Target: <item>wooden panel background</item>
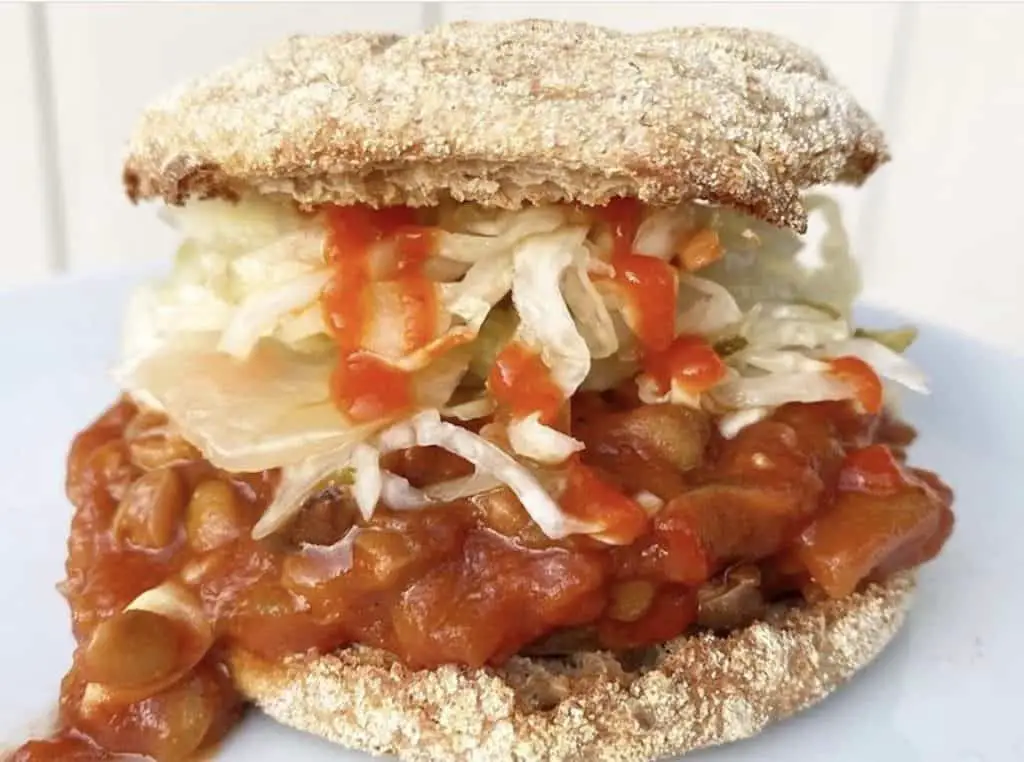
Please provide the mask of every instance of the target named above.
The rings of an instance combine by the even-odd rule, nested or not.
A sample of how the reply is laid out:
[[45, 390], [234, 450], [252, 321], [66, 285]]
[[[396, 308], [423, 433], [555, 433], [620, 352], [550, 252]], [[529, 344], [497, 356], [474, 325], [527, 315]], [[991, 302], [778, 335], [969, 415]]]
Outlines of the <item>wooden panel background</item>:
[[1024, 344], [1024, 308], [1015, 294], [1024, 283], [1024, 257], [1016, 251], [1019, 179], [1024, 168], [1024, 57], [1017, 51], [1024, 34], [1024, 5], [999, 4], [671, 3], [624, 2], [610, 3], [133, 3], [0, 7], [0, 164], [7, 174], [0, 186], [0, 219], [7, 235], [0, 251], [0, 288], [46, 278], [67, 269], [75, 273], [120, 267], [138, 259], [168, 256], [174, 239], [156, 219], [153, 207], [132, 208], [121, 194], [119, 171], [123, 145], [136, 115], [149, 99], [178, 81], [224, 63], [287, 34], [374, 28], [405, 32], [449, 20], [530, 17], [580, 19], [632, 31], [686, 24], [746, 25], [780, 33], [815, 49], [888, 131], [896, 159], [864, 188], [837, 190], [865, 276], [865, 297], [923, 319], [954, 325], [970, 334], [1020, 352]]

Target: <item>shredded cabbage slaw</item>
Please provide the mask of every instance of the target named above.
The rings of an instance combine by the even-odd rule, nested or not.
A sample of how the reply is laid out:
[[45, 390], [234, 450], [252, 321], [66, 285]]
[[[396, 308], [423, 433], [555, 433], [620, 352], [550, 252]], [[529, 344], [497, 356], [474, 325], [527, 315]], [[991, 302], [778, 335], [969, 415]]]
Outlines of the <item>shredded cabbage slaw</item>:
[[[712, 413], [723, 436], [731, 437], [785, 403], [857, 398], [857, 388], [830, 370], [830, 358], [857, 357], [887, 382], [921, 393], [929, 391], [923, 373], [889, 343], [905, 349], [906, 336], [855, 330], [848, 316], [860, 283], [835, 203], [818, 197], [808, 205], [826, 224], [819, 267], [807, 267], [800, 237], [737, 213], [696, 204], [646, 211], [632, 244], [632, 252], [672, 263], [679, 274], [675, 334], [695, 335], [720, 348], [726, 372], [710, 389], [695, 393], [674, 382], [663, 391], [635, 365], [637, 343], [620, 293], [606, 285], [614, 271], [610, 243], [597, 221], [579, 209], [556, 205], [505, 211], [451, 204], [439, 210], [437, 245], [426, 268], [438, 294], [439, 336], [409, 355], [392, 339], [401, 323], [401, 300], [374, 286], [372, 351], [391, 365], [415, 373], [417, 410], [407, 419], [353, 423], [331, 403], [329, 381], [336, 357], [319, 298], [333, 273], [324, 252], [324, 222], [318, 214], [301, 212], [288, 203], [261, 198], [237, 202], [197, 201], [167, 213], [185, 239], [168, 280], [141, 288], [129, 305], [117, 379], [139, 402], [162, 411], [214, 465], [234, 472], [281, 468], [281, 480], [274, 501], [253, 532], [259, 538], [285, 527], [306, 501], [342, 470], [353, 472], [352, 495], [367, 521], [382, 501], [397, 510], [416, 509], [503, 486], [512, 489], [536, 524], [551, 537], [600, 531], [567, 515], [537, 475], [539, 469], [557, 467], [583, 448], [583, 444], [531, 413], [504, 422], [500, 438], [483, 436], [454, 423], [491, 415], [495, 402], [483, 391], [464, 391], [481, 381], [504, 343], [518, 340], [538, 354], [567, 400], [579, 389], [607, 389], [634, 375], [643, 402], [689, 405]], [[472, 463], [473, 476], [419, 490], [380, 466], [381, 454], [414, 445], [440, 446]], [[712, 231], [725, 254], [695, 274], [675, 260], [680, 239], [697, 231]], [[386, 267], [387, 250], [373, 252], [375, 266]]]

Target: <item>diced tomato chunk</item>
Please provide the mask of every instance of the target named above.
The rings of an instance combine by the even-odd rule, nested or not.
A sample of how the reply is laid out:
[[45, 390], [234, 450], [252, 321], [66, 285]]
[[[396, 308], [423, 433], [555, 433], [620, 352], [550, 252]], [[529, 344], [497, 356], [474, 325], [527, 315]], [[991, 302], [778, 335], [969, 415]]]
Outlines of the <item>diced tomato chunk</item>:
[[882, 444], [876, 444], [861, 449], [850, 451], [845, 458], [839, 478], [839, 489], [843, 491], [858, 491], [881, 495], [894, 494], [908, 485], [908, 477], [888, 447]]
[[867, 413], [876, 414], [881, 411], [883, 402], [883, 386], [878, 376], [868, 363], [855, 356], [844, 356], [832, 359], [829, 363], [831, 373], [853, 388], [857, 400]]

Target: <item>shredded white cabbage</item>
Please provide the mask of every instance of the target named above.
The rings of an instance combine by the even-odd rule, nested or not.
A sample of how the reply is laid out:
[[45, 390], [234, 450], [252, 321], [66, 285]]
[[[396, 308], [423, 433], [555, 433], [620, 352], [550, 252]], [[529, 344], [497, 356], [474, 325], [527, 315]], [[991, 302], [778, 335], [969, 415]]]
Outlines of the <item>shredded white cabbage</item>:
[[382, 493], [382, 501], [392, 510], [411, 510], [455, 501], [491, 490], [501, 486], [501, 482], [489, 475], [475, 472], [469, 476], [429, 485], [422, 489], [415, 488], [404, 478], [392, 473], [384, 471], [384, 487]]
[[547, 536], [556, 539], [572, 534], [593, 532], [596, 528], [565, 514], [532, 473], [510, 455], [491, 442], [468, 430], [441, 420], [436, 412], [427, 411], [418, 414], [407, 422], [394, 427], [403, 432], [396, 437], [407, 442], [410, 431], [415, 444], [422, 446], [438, 446], [459, 456], [474, 465], [478, 472], [492, 476], [510, 488], [534, 521]]
[[162, 208], [160, 214], [170, 224], [177, 229], [184, 239], [200, 242], [210, 249], [229, 252], [253, 251], [301, 230], [322, 229], [322, 221], [315, 215], [301, 214], [285, 196], [277, 199], [259, 195], [248, 195], [239, 203], [215, 199], [190, 202], [183, 206], [168, 205]]
[[288, 524], [306, 502], [316, 491], [325, 487], [332, 481], [331, 477], [343, 472], [350, 462], [354, 443], [350, 443], [335, 450], [309, 457], [281, 469], [279, 482], [272, 501], [252, 530], [253, 539], [261, 539], [276, 532]]
[[556, 465], [563, 462], [573, 454], [583, 449], [585, 445], [574, 438], [540, 422], [540, 413], [535, 413], [510, 423], [508, 427], [508, 438], [513, 451], [517, 454], [547, 465]]
[[614, 321], [605, 300], [590, 278], [590, 274], [594, 268], [590, 262], [601, 262], [591, 257], [586, 249], [580, 249], [571, 266], [566, 270], [563, 285], [564, 299], [588, 348], [592, 359], [599, 360], [613, 356], [619, 350], [619, 342]]
[[795, 350], [761, 349], [751, 346], [751, 348], [739, 351], [728, 359], [735, 365], [744, 365], [771, 373], [794, 373], [812, 371], [823, 371], [827, 369], [827, 363], [810, 357], [803, 353]]
[[88, 712], [109, 701], [116, 701], [123, 704], [154, 695], [177, 682], [194, 668], [213, 645], [214, 635], [211, 624], [204, 614], [201, 603], [192, 592], [179, 582], [171, 580], [142, 593], [126, 606], [124, 610], [146, 611], [180, 623], [188, 627], [191, 635], [187, 642], [187, 648], [180, 651], [174, 670], [142, 685], [124, 686], [112, 686], [99, 683], [87, 683], [82, 700], [83, 711]]
[[273, 341], [262, 341], [244, 361], [216, 351], [216, 335], [198, 334], [181, 337], [133, 365], [120, 368], [115, 374], [122, 387], [137, 398], [156, 401], [189, 441], [198, 447], [215, 466], [234, 472], [250, 472], [279, 467], [361, 440], [383, 424], [352, 426], [329, 399], [329, 379], [336, 360], [332, 354], [312, 355], [295, 352]]
[[[849, 316], [852, 304], [861, 287], [860, 273], [855, 259], [851, 256], [849, 240], [842, 223], [840, 210], [835, 200], [816, 193], [805, 200], [809, 215], [809, 236], [804, 238], [792, 232], [728, 210], [706, 208], [701, 210], [702, 222], [716, 231], [727, 256], [701, 270], [701, 275], [726, 287], [742, 310], [748, 310], [759, 302], [770, 301], [798, 302], [807, 300], [828, 304], [844, 316]], [[809, 240], [820, 235], [820, 246], [810, 247]], [[805, 262], [809, 254], [818, 254], [818, 262]]]
[[929, 390], [926, 376], [916, 365], [904, 356], [876, 341], [865, 338], [854, 338], [825, 344], [820, 350], [823, 357], [856, 356], [871, 366], [881, 377], [895, 382], [917, 393], [928, 394]]
[[461, 281], [453, 284], [446, 284], [442, 291], [442, 298], [447, 308], [452, 314], [460, 317], [472, 328], [478, 331], [492, 309], [511, 290], [513, 275], [511, 252], [500, 252], [492, 258], [479, 260], [469, 270]]
[[[370, 303], [368, 326], [365, 327], [361, 345], [363, 349], [391, 361], [395, 366], [408, 368], [409, 364], [421, 366], [423, 354], [434, 351], [411, 344], [407, 329], [410, 317], [421, 308], [418, 304], [408, 299], [401, 283], [396, 280], [370, 284], [366, 296]], [[443, 306], [440, 299], [436, 299], [436, 312], [433, 316], [433, 334], [430, 341], [438, 340], [451, 327], [451, 316]], [[435, 295], [439, 295], [440, 285], [434, 283]], [[408, 358], [419, 357], [419, 361]]]
[[650, 491], [642, 490], [633, 495], [633, 500], [643, 508], [645, 512], [651, 515], [655, 514], [665, 505], [665, 501]]
[[441, 413], [443, 417], [464, 421], [476, 420], [492, 414], [497, 406], [492, 398], [484, 396], [442, 408]]
[[441, 236], [438, 251], [439, 256], [457, 261], [474, 262], [491, 255], [509, 251], [516, 242], [529, 235], [553, 232], [564, 226], [567, 221], [567, 209], [557, 206], [538, 206], [511, 212], [492, 214], [487, 219], [479, 216], [474, 220], [462, 220], [469, 234], [446, 233]]
[[328, 546], [322, 546], [305, 543], [301, 546], [299, 558], [314, 559], [322, 578], [303, 580], [300, 575], [296, 580], [296, 574], [292, 574], [293, 579], [301, 583], [305, 581], [312, 585], [318, 584], [323, 578], [332, 579], [350, 570], [354, 561], [354, 549], [355, 543], [359, 536], [364, 530], [357, 526], [351, 526], [338, 541]]
[[320, 294], [332, 275], [331, 269], [325, 268], [297, 277], [277, 287], [254, 293], [239, 305], [221, 336], [216, 349], [239, 358], [246, 358], [260, 339], [270, 335], [287, 317], [299, 314], [319, 299]]
[[852, 332], [848, 322], [842, 318], [834, 318], [816, 308], [800, 305], [787, 304], [759, 303], [747, 313], [740, 328], [739, 335], [746, 339], [751, 347], [762, 350], [793, 347], [814, 348], [830, 342], [841, 341], [850, 337]]
[[[726, 378], [701, 396], [690, 394], [674, 380], [665, 394], [643, 372], [632, 323], [635, 307], [612, 277], [609, 235], [594, 228], [592, 216], [564, 204], [505, 211], [448, 202], [440, 209], [437, 252], [423, 267], [435, 290], [434, 334], [424, 346], [408, 346], [411, 303], [396, 281], [396, 248], [384, 240], [370, 251], [371, 282], [364, 294], [370, 305], [363, 349], [413, 375], [416, 412], [410, 419], [354, 425], [329, 400], [329, 380], [338, 356], [318, 299], [333, 272], [324, 259], [324, 219], [287, 203], [262, 199], [194, 202], [166, 213], [185, 238], [169, 279], [138, 291], [130, 303], [118, 380], [138, 401], [164, 411], [213, 464], [234, 472], [282, 468], [280, 488], [253, 533], [261, 538], [282, 528], [311, 496], [344, 469], [352, 469], [352, 494], [365, 521], [381, 502], [403, 510], [467, 497], [505, 484], [514, 491], [540, 528], [553, 538], [593, 529], [563, 513], [537, 474], [515, 457], [545, 466], [560, 464], [583, 447], [576, 439], [541, 423], [536, 413], [510, 422], [504, 431], [511, 454], [484, 437], [440, 419], [476, 420], [494, 413], [495, 403], [482, 386], [501, 347], [514, 336], [538, 352], [567, 399], [580, 389], [609, 389], [635, 377], [641, 401], [685, 405], [710, 411], [727, 438], [788, 402], [852, 398], [855, 390], [829, 372], [828, 359], [846, 354], [862, 358], [886, 381], [926, 393], [926, 378], [912, 362], [874, 340], [853, 335], [848, 312], [860, 282], [834, 202], [811, 198], [812, 227], [824, 221], [820, 261], [809, 264], [801, 237], [736, 213], [688, 203], [646, 214], [634, 239], [633, 251], [672, 263], [682, 238], [706, 228], [716, 232], [726, 254], [696, 276], [679, 269], [676, 331], [730, 342]], [[427, 443], [440, 446], [469, 460], [477, 470], [470, 477], [419, 489], [380, 468], [381, 453]]]
[[360, 442], [353, 447], [351, 454], [350, 463], [355, 472], [354, 476], [353, 495], [362, 517], [368, 521], [372, 516], [380, 498], [383, 487], [383, 477], [379, 462], [379, 453], [375, 448], [364, 442]]
[[226, 265], [229, 277], [227, 285], [229, 294], [233, 299], [243, 299], [248, 294], [258, 291], [276, 288], [283, 282], [324, 266], [324, 229], [318, 225], [312, 228], [305, 228], [272, 241], [253, 251], [245, 251], [228, 259]]
[[793, 402], [813, 402], [848, 399], [853, 396], [853, 392], [845, 383], [827, 373], [815, 372], [779, 373], [757, 377], [740, 378], [726, 382], [715, 387], [708, 393], [717, 405], [727, 410], [739, 410], [749, 408], [774, 407]]
[[476, 471], [467, 476], [426, 486], [422, 491], [428, 498], [435, 502], [449, 502], [489, 491], [502, 486], [502, 482], [491, 474], [480, 471]]
[[201, 604], [189, 590], [176, 582], [170, 581], [142, 593], [126, 606], [125, 610], [137, 610], [146, 611], [186, 623], [197, 633], [212, 636], [211, 626], [204, 614]]
[[743, 315], [732, 294], [724, 287], [714, 281], [686, 273], [679, 273], [680, 297], [677, 309], [676, 332], [704, 335], [713, 335], [723, 331], [740, 321]]
[[673, 257], [677, 243], [681, 237], [694, 231], [698, 226], [697, 211], [695, 207], [690, 205], [682, 205], [670, 208], [658, 210], [646, 217], [638, 228], [633, 244], [634, 252], [668, 261]]
[[381, 495], [382, 501], [393, 510], [408, 510], [421, 508], [429, 505], [432, 501], [425, 493], [411, 485], [405, 478], [390, 472], [382, 471], [383, 481]]
[[580, 334], [561, 293], [560, 285], [563, 272], [572, 264], [587, 235], [587, 227], [574, 227], [557, 233], [532, 236], [519, 244], [515, 250], [512, 298], [520, 319], [519, 332], [526, 343], [539, 349], [542, 359], [551, 371], [553, 379], [567, 397], [571, 396], [580, 386], [590, 370], [591, 356], [586, 342]]
[[773, 408], [765, 407], [752, 407], [725, 414], [719, 417], [717, 423], [719, 431], [724, 438], [731, 439], [749, 425], [765, 419], [771, 414]]
[[637, 377], [638, 396], [643, 403], [648, 405], [665, 404], [675, 404], [697, 409], [702, 408], [701, 395], [687, 391], [676, 379], [671, 379], [669, 390], [663, 393], [659, 391], [657, 383], [649, 375], [642, 374]]

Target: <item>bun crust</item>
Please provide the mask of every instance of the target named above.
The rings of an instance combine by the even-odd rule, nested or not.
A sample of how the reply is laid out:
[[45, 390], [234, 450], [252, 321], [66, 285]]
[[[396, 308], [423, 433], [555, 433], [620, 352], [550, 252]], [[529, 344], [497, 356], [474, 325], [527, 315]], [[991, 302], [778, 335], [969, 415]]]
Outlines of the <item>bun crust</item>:
[[158, 198], [177, 205], [192, 197], [236, 197], [247, 191], [288, 194], [303, 204], [346, 203], [433, 205], [446, 197], [500, 207], [563, 201], [600, 205], [617, 196], [634, 196], [657, 206], [695, 199], [737, 208], [773, 223], [804, 232], [807, 218], [798, 191], [831, 182], [860, 183], [889, 157], [881, 130], [811, 52], [771, 34], [736, 28], [681, 28], [633, 35], [580, 23], [531, 20], [489, 24], [460, 22], [405, 37], [365, 33], [290, 38], [259, 55], [182, 86], [144, 112], [131, 141], [122, 177], [131, 200]]
[[912, 598], [914, 576], [902, 574], [841, 600], [796, 607], [778, 607], [763, 620], [726, 637], [707, 635], [678, 639], [646, 654], [643, 663], [626, 664], [608, 654], [589, 653], [566, 659], [514, 658], [501, 669], [463, 669], [451, 667], [415, 672], [407, 669], [383, 651], [353, 646], [331, 655], [272, 664], [240, 650], [229, 659], [235, 679], [242, 692], [275, 720], [353, 748], [422, 762], [507, 760], [518, 762], [638, 762], [746, 738], [824, 698], [874, 658], [900, 628]]

